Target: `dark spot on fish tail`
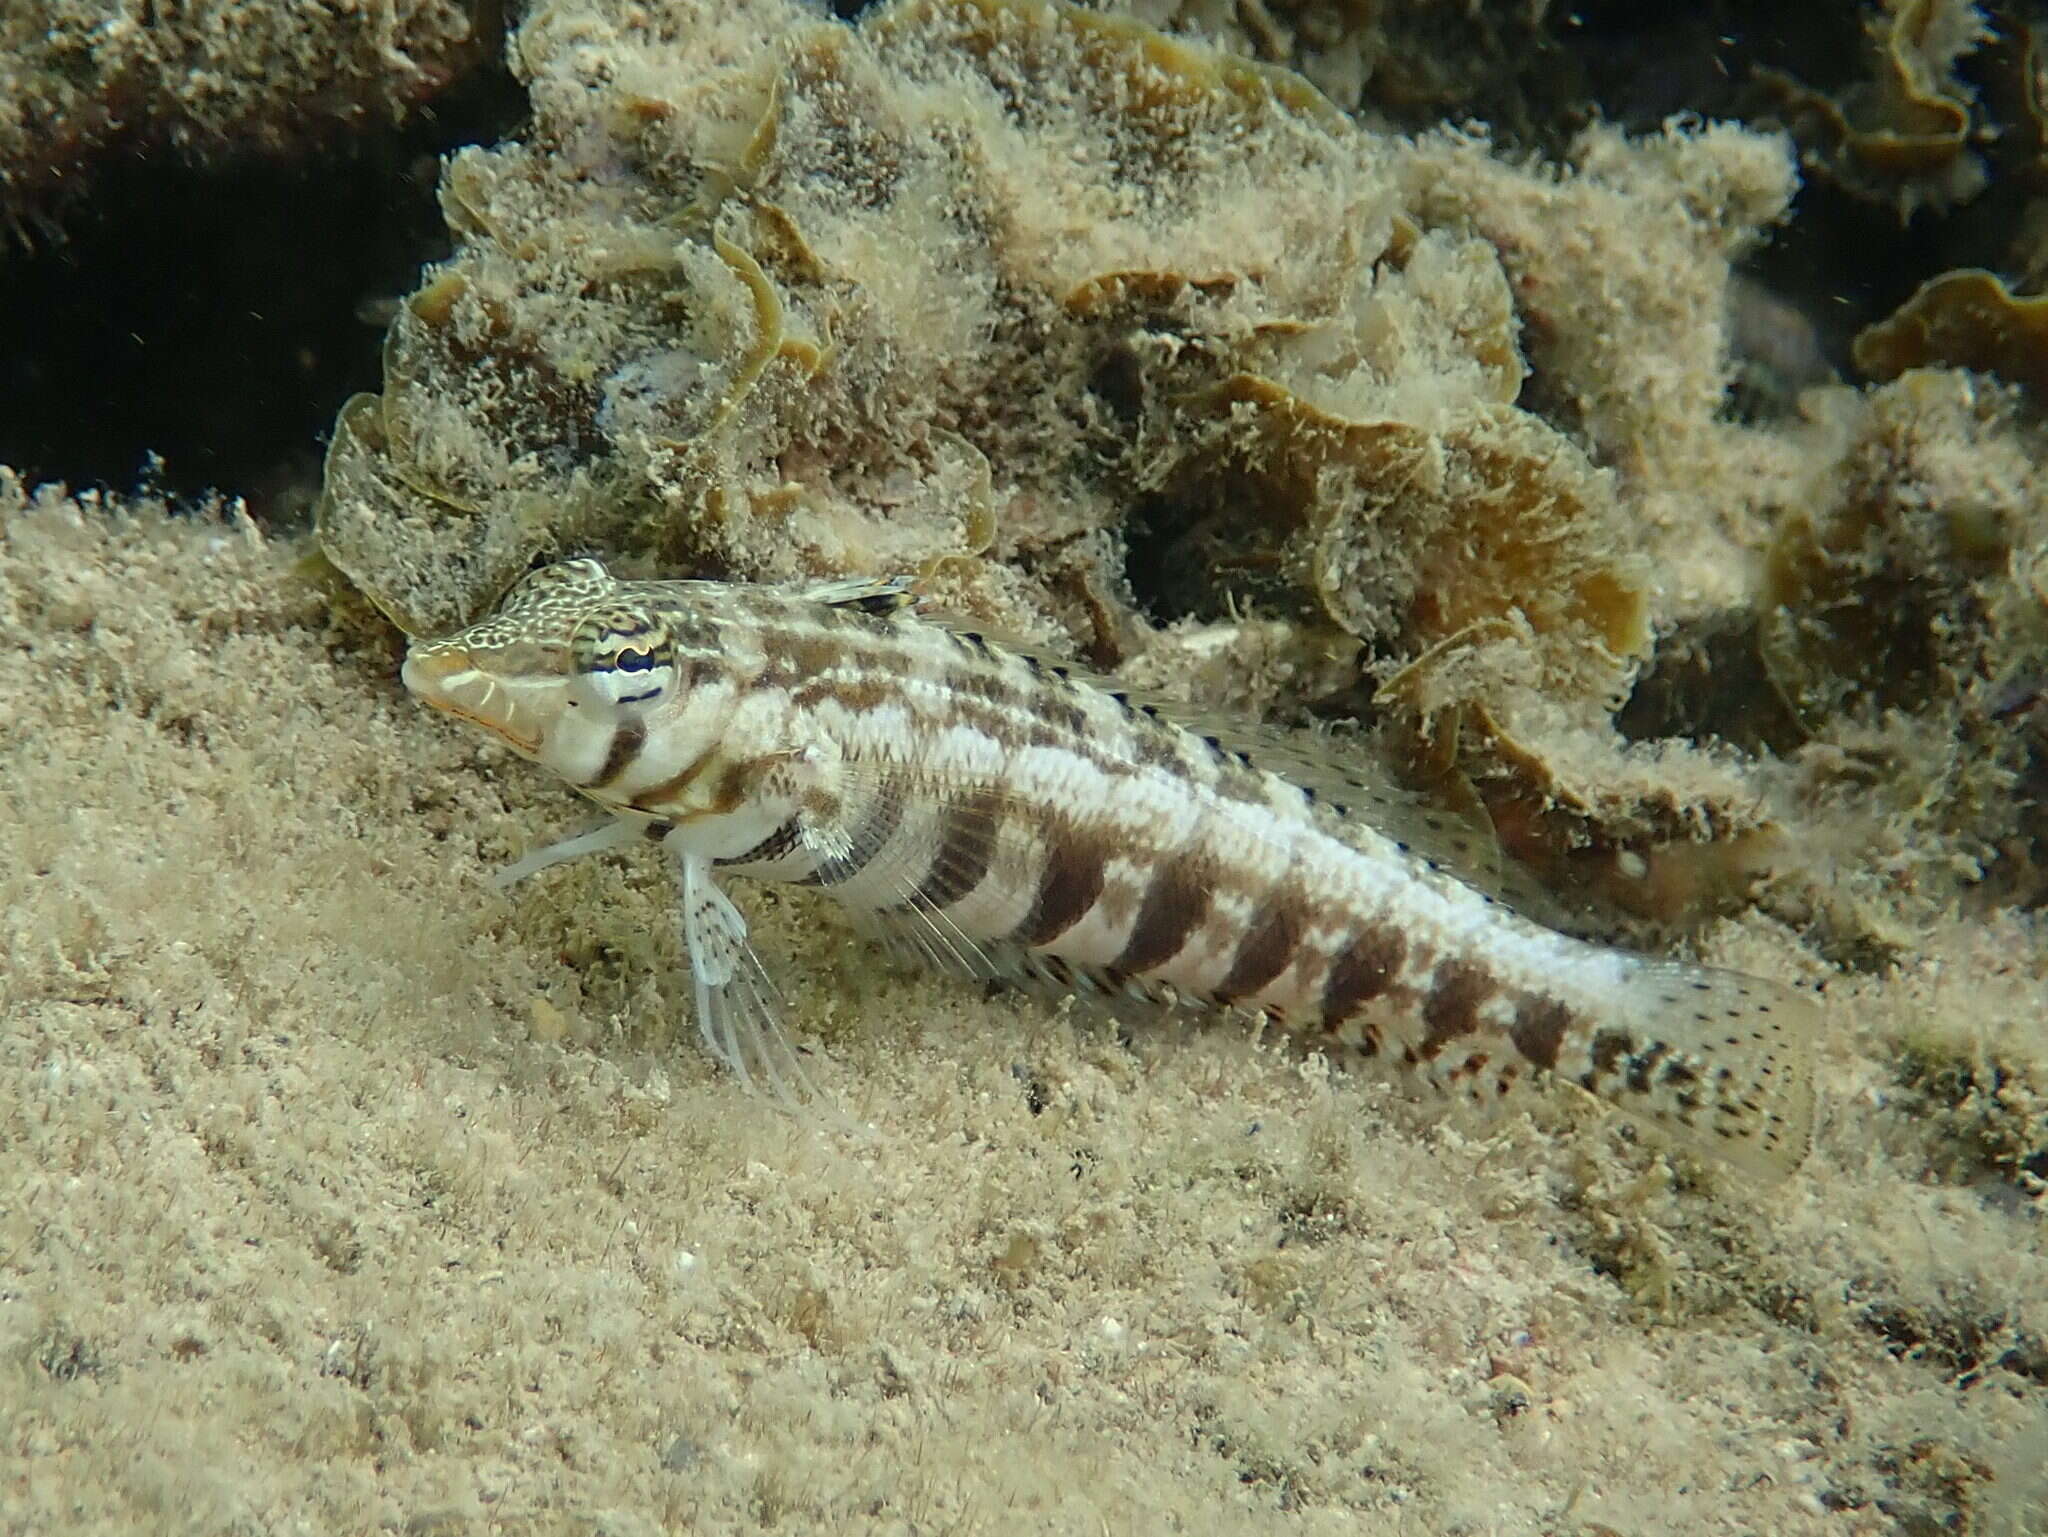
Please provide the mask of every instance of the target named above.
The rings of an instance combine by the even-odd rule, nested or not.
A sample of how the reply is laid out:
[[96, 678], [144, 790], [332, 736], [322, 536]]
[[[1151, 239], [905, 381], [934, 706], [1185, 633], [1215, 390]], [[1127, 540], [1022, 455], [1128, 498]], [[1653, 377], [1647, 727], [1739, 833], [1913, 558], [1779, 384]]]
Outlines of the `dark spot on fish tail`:
[[1595, 1034], [1591, 1049], [1591, 1067], [1579, 1080], [1581, 1086], [1589, 1090], [1596, 1090], [1600, 1079], [1613, 1073], [1618, 1065], [1629, 1053], [1632, 1043], [1631, 1038], [1623, 1031], [1605, 1030]]
[[633, 763], [645, 743], [646, 735], [644, 724], [637, 717], [627, 717], [615, 727], [603, 764], [596, 776], [581, 787], [587, 790], [605, 789], [616, 783]]
[[1554, 999], [1543, 997], [1528, 997], [1519, 1002], [1509, 1034], [1516, 1047], [1530, 1062], [1546, 1070], [1555, 1070], [1564, 1040], [1574, 1022], [1572, 1011]]
[[1658, 1063], [1670, 1054], [1672, 1048], [1667, 1043], [1659, 1041], [1653, 1044], [1643, 1052], [1630, 1058], [1627, 1064], [1625, 1078], [1630, 1091], [1645, 1095], [1651, 1091], [1654, 1073]]
[[1281, 975], [1292, 961], [1306, 922], [1302, 894], [1290, 887], [1283, 887], [1271, 893], [1246, 937], [1240, 943], [1228, 974], [1215, 990], [1215, 995], [1225, 1003], [1257, 993]]
[[1320, 1010], [1326, 1027], [1335, 1027], [1388, 990], [1406, 959], [1407, 945], [1401, 931], [1389, 925], [1376, 925], [1357, 932], [1332, 962], [1324, 984]]
[[1213, 898], [1214, 872], [1207, 860], [1184, 855], [1169, 858], [1149, 882], [1129, 938], [1111, 965], [1126, 972], [1142, 973], [1163, 965], [1179, 953], [1209, 912]]
[[1427, 1059], [1434, 1059], [1450, 1041], [1481, 1029], [1479, 1010], [1498, 990], [1498, 983], [1491, 975], [1469, 963], [1448, 959], [1437, 968], [1421, 1010], [1426, 1029], [1419, 1051]]
[[949, 804], [943, 816], [939, 845], [928, 874], [918, 887], [915, 900], [919, 905], [940, 908], [948, 907], [978, 888], [988, 873], [1006, 806], [1001, 797], [980, 790]]
[[1046, 860], [1031, 909], [1011, 937], [1017, 943], [1030, 947], [1047, 945], [1078, 922], [1102, 895], [1107, 852], [1100, 844], [1079, 835], [1070, 827], [1055, 828], [1049, 843]]

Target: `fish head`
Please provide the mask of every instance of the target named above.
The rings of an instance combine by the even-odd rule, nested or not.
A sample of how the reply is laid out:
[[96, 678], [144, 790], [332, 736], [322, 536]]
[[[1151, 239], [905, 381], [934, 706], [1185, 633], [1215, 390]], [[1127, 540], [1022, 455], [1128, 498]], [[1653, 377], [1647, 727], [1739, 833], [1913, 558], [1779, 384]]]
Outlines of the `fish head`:
[[423, 703], [480, 727], [526, 757], [579, 784], [588, 777], [591, 753], [630, 719], [643, 719], [675, 701], [716, 640], [671, 603], [652, 602], [644, 595], [651, 584], [620, 583], [595, 559], [575, 559], [537, 569], [514, 586], [487, 617], [448, 636], [413, 643], [401, 670], [402, 683]]

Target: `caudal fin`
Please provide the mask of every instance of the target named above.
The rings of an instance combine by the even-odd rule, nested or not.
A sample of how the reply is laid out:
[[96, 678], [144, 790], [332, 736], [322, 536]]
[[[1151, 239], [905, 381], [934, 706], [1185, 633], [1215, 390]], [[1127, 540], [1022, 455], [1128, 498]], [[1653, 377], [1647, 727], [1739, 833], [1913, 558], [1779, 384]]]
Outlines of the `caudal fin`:
[[1731, 971], [1647, 960], [1631, 963], [1612, 1013], [1613, 1026], [1595, 1033], [1577, 1082], [1667, 1132], [1673, 1139], [1766, 1179], [1784, 1178], [1797, 1168], [1810, 1150], [1815, 1117], [1812, 1048], [1822, 1026], [1819, 1000], [1808, 992]]

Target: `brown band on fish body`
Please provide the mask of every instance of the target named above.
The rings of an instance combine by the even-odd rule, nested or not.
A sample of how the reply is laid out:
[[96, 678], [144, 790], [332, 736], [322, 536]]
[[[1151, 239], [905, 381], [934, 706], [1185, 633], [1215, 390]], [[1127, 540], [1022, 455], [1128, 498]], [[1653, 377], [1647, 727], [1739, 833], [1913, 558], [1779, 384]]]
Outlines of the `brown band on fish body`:
[[984, 791], [971, 793], [950, 804], [942, 815], [939, 845], [928, 872], [914, 894], [917, 905], [942, 909], [962, 899], [982, 883], [992, 863], [1006, 802], [998, 795]]
[[1436, 968], [1421, 1008], [1425, 1031], [1418, 1051], [1425, 1060], [1433, 1060], [1449, 1042], [1477, 1032], [1484, 1026], [1478, 1011], [1500, 988], [1495, 978], [1484, 969], [1462, 960], [1446, 960]]
[[1334, 1028], [1392, 988], [1407, 957], [1407, 942], [1400, 930], [1388, 924], [1371, 924], [1357, 931], [1332, 961], [1323, 985], [1321, 1008], [1325, 1028]]
[[1289, 885], [1274, 889], [1240, 945], [1228, 973], [1212, 992], [1215, 999], [1225, 1003], [1260, 992], [1284, 972], [1294, 959], [1300, 938], [1307, 926], [1305, 904], [1301, 893]]
[[1112, 965], [1123, 972], [1144, 973], [1176, 957], [1211, 910], [1215, 888], [1215, 873], [1209, 861], [1195, 853], [1168, 857], [1149, 885], [1127, 942]]
[[1031, 907], [1010, 938], [1027, 948], [1049, 944], [1073, 927], [1101, 896], [1108, 854], [1100, 842], [1066, 824], [1051, 831], [1046, 859]]

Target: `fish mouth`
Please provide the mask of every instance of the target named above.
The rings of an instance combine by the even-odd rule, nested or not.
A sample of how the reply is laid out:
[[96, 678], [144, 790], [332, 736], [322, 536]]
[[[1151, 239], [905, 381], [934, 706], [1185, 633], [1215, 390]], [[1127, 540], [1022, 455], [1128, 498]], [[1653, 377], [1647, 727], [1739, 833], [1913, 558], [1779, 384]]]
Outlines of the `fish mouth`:
[[[533, 756], [541, 746], [537, 735], [524, 735], [514, 727], [511, 694], [464, 650], [451, 648], [409, 654], [401, 669], [401, 681], [408, 690], [429, 706], [479, 727], [502, 740], [522, 755]], [[503, 695], [505, 708], [492, 709], [494, 697]]]

